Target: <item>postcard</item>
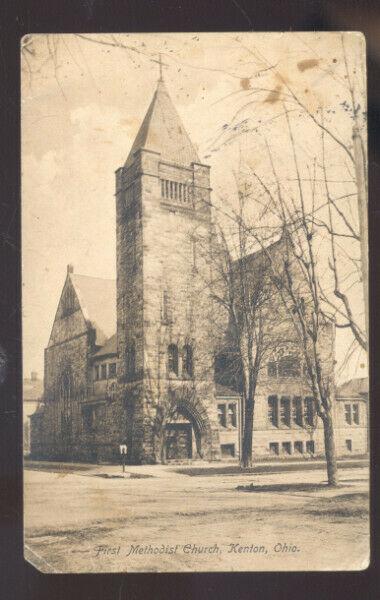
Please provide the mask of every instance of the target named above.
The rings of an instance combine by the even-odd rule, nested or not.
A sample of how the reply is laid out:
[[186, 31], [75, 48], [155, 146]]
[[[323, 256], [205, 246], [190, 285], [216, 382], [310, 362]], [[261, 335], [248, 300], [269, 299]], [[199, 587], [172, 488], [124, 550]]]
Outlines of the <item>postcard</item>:
[[370, 561], [369, 528], [368, 270], [366, 72], [364, 35], [357, 32], [29, 34], [21, 39], [22, 91], [22, 202], [24, 534], [24, 558], [44, 573], [253, 571], [356, 571], [366, 569]]

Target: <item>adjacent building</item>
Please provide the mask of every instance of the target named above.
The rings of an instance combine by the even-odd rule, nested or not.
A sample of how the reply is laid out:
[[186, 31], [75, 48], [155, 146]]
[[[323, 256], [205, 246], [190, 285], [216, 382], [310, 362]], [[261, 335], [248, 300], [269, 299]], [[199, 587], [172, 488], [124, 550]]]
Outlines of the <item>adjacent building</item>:
[[[167, 460], [217, 460], [238, 457], [241, 449], [241, 424], [244, 417], [240, 399], [240, 386], [237, 380], [225, 381], [220, 370], [220, 329], [224, 317], [215, 319], [218, 310], [210, 283], [214, 277], [207, 258], [213, 250], [214, 239], [211, 212], [210, 168], [201, 162], [172, 102], [164, 82], [160, 79], [150, 105], [126, 161], [116, 172], [116, 243], [117, 281], [80, 275], [69, 265], [45, 355], [44, 404], [32, 415], [32, 456], [60, 460], [119, 461], [119, 444], [127, 444], [129, 463], [158, 462], [164, 455]], [[253, 450], [260, 457], [323, 454], [323, 431], [316, 419], [302, 361], [286, 353], [264, 364], [257, 392]], [[366, 452], [366, 397], [349, 396], [352, 390], [347, 389], [345, 397], [336, 397], [339, 454]], [[333, 366], [334, 333], [331, 328], [328, 338], [326, 360]]]

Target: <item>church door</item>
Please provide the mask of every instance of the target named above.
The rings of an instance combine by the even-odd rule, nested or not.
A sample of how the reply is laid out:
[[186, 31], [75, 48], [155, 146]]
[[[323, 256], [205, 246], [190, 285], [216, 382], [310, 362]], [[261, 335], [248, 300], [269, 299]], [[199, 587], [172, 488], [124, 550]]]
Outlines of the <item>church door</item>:
[[190, 423], [173, 423], [167, 425], [166, 442], [166, 454], [167, 460], [177, 460], [192, 459], [192, 427]]

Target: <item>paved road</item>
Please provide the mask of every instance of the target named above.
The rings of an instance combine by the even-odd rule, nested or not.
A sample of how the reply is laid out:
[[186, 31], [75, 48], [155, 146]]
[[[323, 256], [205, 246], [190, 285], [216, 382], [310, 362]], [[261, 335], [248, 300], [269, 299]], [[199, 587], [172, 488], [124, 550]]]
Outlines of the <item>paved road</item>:
[[[128, 468], [134, 478], [119, 478], [120, 468], [116, 466], [91, 466], [87, 470], [42, 471], [27, 469], [25, 473], [25, 504], [26, 558], [44, 572], [85, 572], [231, 570], [298, 570], [359, 569], [365, 567], [368, 554], [368, 470], [365, 466], [341, 470], [341, 487], [334, 489], [325, 488], [325, 469], [285, 473], [266, 473], [250, 475], [223, 474], [190, 477], [174, 468], [150, 466]], [[252, 483], [258, 487], [255, 491], [244, 491], [236, 489]]]

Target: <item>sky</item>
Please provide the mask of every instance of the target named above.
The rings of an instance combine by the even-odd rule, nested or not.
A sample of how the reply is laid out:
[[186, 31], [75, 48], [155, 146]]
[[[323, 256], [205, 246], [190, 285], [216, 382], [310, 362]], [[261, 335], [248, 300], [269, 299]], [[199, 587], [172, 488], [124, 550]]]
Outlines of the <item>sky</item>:
[[[276, 92], [288, 83], [312, 113], [322, 106], [326, 120], [336, 134], [349, 141], [352, 122], [342, 103], [348, 98], [340, 34], [288, 33], [263, 34], [255, 33], [184, 34], [52, 35], [32, 35], [22, 39], [22, 241], [23, 289], [23, 359], [25, 377], [33, 370], [43, 376], [43, 359], [69, 262], [77, 273], [108, 278], [116, 277], [114, 173], [124, 162], [153, 95], [158, 77], [157, 57], [161, 53], [166, 86], [202, 161], [211, 166], [211, 180], [214, 197], [221, 205], [233, 202], [241, 175], [254, 168], [266, 175], [268, 168], [265, 147], [270, 144], [281, 177], [292, 180], [292, 169], [286, 130]], [[364, 43], [361, 34], [347, 34], [345, 40], [346, 56], [358, 96], [365, 105]], [[319, 139], [311, 119], [295, 112], [292, 117], [300, 155], [301, 169], [307, 169]], [[332, 191], [338, 195], [352, 192], [352, 173], [336, 147], [327, 146]], [[364, 353], [355, 352], [338, 376], [339, 381], [367, 374]], [[349, 331], [341, 330], [337, 339], [337, 363], [342, 364], [352, 341]], [[353, 303], [358, 314], [363, 312], [362, 293], [354, 286]], [[351, 204], [345, 210], [354, 211]]]

